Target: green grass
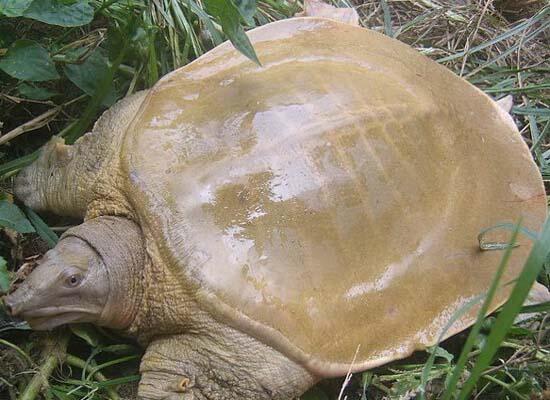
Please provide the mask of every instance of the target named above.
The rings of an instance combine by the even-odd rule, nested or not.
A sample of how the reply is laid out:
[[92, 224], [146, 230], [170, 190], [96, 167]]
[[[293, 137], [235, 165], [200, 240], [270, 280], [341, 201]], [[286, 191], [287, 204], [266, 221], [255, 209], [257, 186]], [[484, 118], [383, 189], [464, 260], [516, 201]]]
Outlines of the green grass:
[[[30, 11], [14, 10], [6, 0], [0, 0], [0, 144], [0, 178], [2, 182], [2, 206], [11, 212], [1, 216], [9, 227], [0, 234], [0, 290], [16, 278], [15, 269], [55, 244], [59, 232], [76, 221], [50, 216], [40, 216], [29, 209], [13, 210], [11, 188], [13, 175], [36, 158], [37, 150], [55, 133], [72, 142], [88, 130], [99, 114], [117, 98], [151, 86], [162, 76], [194, 59], [229, 37], [253, 60], [255, 55], [243, 40], [241, 27], [248, 28], [293, 15], [302, 6], [294, 1], [259, 0], [254, 13], [250, 1], [239, 1], [227, 8], [223, 1], [180, 0], [65, 1], [46, 18]], [[550, 179], [550, 108], [549, 50], [544, 42], [544, 33], [550, 26], [550, 8], [538, 3], [529, 14], [505, 19], [501, 13], [483, 2], [461, 5], [448, 1], [372, 1], [355, 1], [363, 24], [407, 43], [458, 73], [496, 99], [511, 93], [516, 101], [512, 113], [545, 179]], [[324, 381], [302, 398], [313, 400], [345, 398], [350, 400], [420, 398], [538, 399], [549, 388], [550, 347], [547, 303], [536, 309], [542, 313], [523, 323], [512, 324], [518, 311], [534, 311], [522, 305], [531, 283], [536, 279], [549, 286], [550, 270], [546, 258], [550, 243], [550, 227], [546, 223], [508, 301], [495, 315], [485, 318], [483, 310], [473, 328], [408, 359], [356, 375], [342, 389], [343, 379]], [[30, 400], [38, 396], [50, 399], [116, 399], [131, 395], [139, 376], [137, 371], [141, 351], [135, 344], [99, 328], [81, 324], [49, 334], [32, 333], [25, 324], [9, 320], [0, 307], [0, 398]], [[487, 304], [500, 283], [497, 275], [486, 296], [479, 296], [477, 305]], [[504, 270], [509, 249], [504, 251], [499, 271]], [[33, 0], [33, 8], [40, 10], [46, 0]], [[66, 7], [78, 7], [79, 13], [68, 14]], [[14, 69], [4, 60], [21, 63]], [[42, 376], [50, 377], [45, 387]]]

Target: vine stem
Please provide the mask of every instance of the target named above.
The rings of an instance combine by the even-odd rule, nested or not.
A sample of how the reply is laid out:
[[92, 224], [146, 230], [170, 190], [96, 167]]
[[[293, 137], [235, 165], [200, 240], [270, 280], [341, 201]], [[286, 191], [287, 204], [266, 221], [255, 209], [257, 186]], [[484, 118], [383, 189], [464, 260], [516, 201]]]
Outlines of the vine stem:
[[43, 387], [48, 385], [48, 379], [55, 369], [66, 357], [66, 351], [70, 335], [65, 329], [64, 331], [54, 333], [47, 336], [45, 345], [42, 351], [42, 362], [39, 369], [18, 399], [19, 400], [34, 400], [40, 392]]

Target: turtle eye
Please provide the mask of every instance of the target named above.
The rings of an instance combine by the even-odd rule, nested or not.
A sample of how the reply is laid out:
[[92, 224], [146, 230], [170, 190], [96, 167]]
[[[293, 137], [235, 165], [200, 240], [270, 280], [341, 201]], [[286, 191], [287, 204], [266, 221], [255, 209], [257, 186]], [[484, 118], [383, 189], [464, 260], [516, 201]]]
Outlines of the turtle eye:
[[69, 287], [70, 288], [74, 288], [78, 286], [81, 283], [82, 279], [82, 275], [77, 273], [78, 274], [73, 274], [69, 276], [65, 279], [65, 286]]

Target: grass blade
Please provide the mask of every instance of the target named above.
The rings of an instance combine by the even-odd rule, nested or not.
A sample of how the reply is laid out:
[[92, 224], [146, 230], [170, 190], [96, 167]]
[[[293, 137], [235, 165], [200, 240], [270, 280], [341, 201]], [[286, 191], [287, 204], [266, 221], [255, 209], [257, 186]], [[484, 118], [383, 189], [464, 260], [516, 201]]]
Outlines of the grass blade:
[[464, 51], [456, 53], [452, 55], [438, 59], [437, 62], [441, 63], [449, 61], [460, 58], [467, 54], [472, 54], [482, 50], [495, 44], [503, 40], [513, 36], [518, 33], [526, 29], [545, 17], [550, 13], [550, 8], [543, 8], [540, 12], [536, 14], [528, 20], [523, 22], [519, 24], [515, 27], [494, 38], [479, 45]]
[[536, 140], [532, 145], [530, 149], [531, 152], [533, 152], [540, 148], [540, 146], [542, 142], [550, 132], [550, 119], [546, 124], [539, 136]]
[[484, 92], [489, 93], [516, 93], [518, 92], [523, 93], [531, 91], [535, 91], [547, 89], [550, 89], [550, 83], [543, 83], [545, 84], [535, 85], [531, 85], [522, 87], [500, 88], [494, 88], [484, 89]]
[[522, 307], [519, 313], [523, 314], [524, 313], [536, 313], [549, 312], [550, 310], [550, 301], [547, 301], [547, 302], [525, 306]]
[[50, 228], [33, 210], [25, 206], [24, 209], [25, 213], [39, 235], [48, 245], [51, 248], [55, 247], [59, 239], [57, 235]]
[[513, 46], [504, 51], [497, 56], [491, 59], [474, 69], [465, 76], [469, 77], [476, 74], [480, 71], [513, 53], [517, 51], [520, 46], [524, 46], [530, 41], [535, 38], [538, 34], [547, 30], [550, 26], [550, 22], [546, 22], [528, 35], [523, 38], [523, 39]]
[[485, 297], [485, 299], [480, 309], [475, 323], [471, 330], [460, 354], [459, 358], [447, 385], [443, 400], [449, 400], [455, 391], [457, 385], [467, 362], [468, 355], [472, 349], [481, 330], [482, 325], [491, 303], [498, 288], [503, 275], [520, 231], [520, 223], [518, 223], [514, 231], [504, 254]]
[[508, 300], [503, 307], [496, 320], [487, 339], [487, 341], [475, 364], [468, 379], [465, 383], [458, 397], [459, 400], [467, 399], [475, 385], [485, 370], [490, 364], [494, 356], [498, 350], [508, 331], [512, 325], [540, 271], [550, 249], [550, 219], [548, 219], [545, 224], [540, 238], [534, 245]]
[[480, 295], [471, 299], [459, 308], [451, 317], [442, 331], [435, 345], [429, 351], [430, 355], [427, 360], [422, 369], [420, 390], [420, 399], [425, 400], [426, 388], [430, 376], [430, 372], [433, 368], [437, 353], [437, 347], [443, 340], [446, 334], [453, 324], [457, 321], [476, 304], [483, 300], [484, 295]]
[[386, 0], [381, 0], [380, 3], [381, 7], [383, 11], [384, 29], [386, 35], [390, 37], [394, 37], [393, 33], [391, 17], [390, 9], [388, 4]]
[[236, 6], [231, 1], [221, 0], [207, 0], [205, 2], [206, 10], [213, 16], [218, 19], [223, 31], [227, 36], [236, 49], [252, 61], [259, 65], [261, 65], [259, 60], [253, 47], [240, 22], [241, 16]]
[[29, 165], [38, 158], [39, 154], [39, 149], [27, 155], [23, 156], [11, 161], [5, 163], [0, 166], [0, 176], [5, 178], [15, 173], [21, 169]]
[[140, 375], [132, 375], [124, 377], [118, 378], [96, 383], [96, 386], [101, 388], [102, 387], [125, 384], [127, 383], [139, 381], [141, 377]]
[[219, 31], [212, 22], [210, 18], [206, 12], [200, 7], [197, 4], [194, 0], [189, 0], [183, 3], [184, 6], [189, 7], [192, 12], [198, 17], [208, 30], [212, 37], [213, 43], [216, 46], [223, 42], [223, 38]]

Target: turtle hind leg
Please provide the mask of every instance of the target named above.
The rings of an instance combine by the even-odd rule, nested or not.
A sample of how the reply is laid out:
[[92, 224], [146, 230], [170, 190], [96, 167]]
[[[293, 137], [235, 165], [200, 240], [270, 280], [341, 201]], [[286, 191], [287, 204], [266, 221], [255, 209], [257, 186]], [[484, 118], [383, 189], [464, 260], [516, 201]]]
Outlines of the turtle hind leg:
[[99, 118], [92, 131], [79, 138], [73, 145], [66, 145], [61, 137], [55, 137], [42, 148], [38, 159], [19, 173], [15, 181], [15, 195], [29, 207], [38, 211], [48, 211], [60, 215], [79, 217], [84, 217], [95, 184], [100, 173], [118, 153], [123, 134], [143, 101], [147, 92], [143, 91], [121, 100], [114, 105]]
[[305, 16], [310, 17], [318, 17], [330, 19], [356, 26], [359, 26], [359, 16], [356, 10], [352, 7], [345, 7], [341, 8], [328, 4], [321, 0], [304, 0], [304, 12], [295, 15], [299, 17]]
[[154, 340], [149, 346], [141, 364], [142, 377], [139, 386], [138, 393], [139, 399], [150, 400], [289, 400], [297, 398], [315, 383], [318, 379], [302, 367], [277, 351], [245, 334], [224, 326], [221, 335], [197, 335], [191, 334], [168, 336]]
[[39, 158], [19, 173], [15, 180], [15, 195], [29, 207], [38, 211], [49, 211], [57, 214], [78, 217], [84, 217], [86, 206], [86, 189], [93, 178], [93, 174], [86, 173], [80, 168], [75, 168], [74, 153], [73, 146], [65, 145], [63, 139], [55, 137], [41, 149]]

